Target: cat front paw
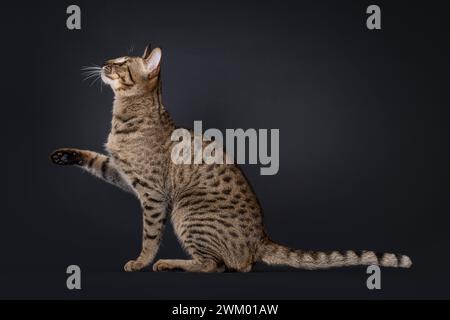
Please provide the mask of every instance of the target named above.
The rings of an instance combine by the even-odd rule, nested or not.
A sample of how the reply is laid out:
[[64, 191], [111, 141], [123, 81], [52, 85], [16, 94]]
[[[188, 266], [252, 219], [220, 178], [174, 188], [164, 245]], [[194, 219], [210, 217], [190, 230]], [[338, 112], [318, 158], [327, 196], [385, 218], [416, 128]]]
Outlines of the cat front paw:
[[84, 161], [81, 153], [79, 150], [67, 148], [63, 148], [65, 149], [58, 149], [53, 152], [50, 156], [50, 160], [54, 163], [60, 165], [83, 165]]
[[167, 260], [160, 259], [160, 260], [153, 264], [153, 271], [156, 272], [167, 271], [173, 269], [173, 268]]
[[144, 263], [141, 262], [137, 260], [130, 260], [125, 264], [124, 269], [126, 272], [130, 272], [139, 271], [145, 267]]

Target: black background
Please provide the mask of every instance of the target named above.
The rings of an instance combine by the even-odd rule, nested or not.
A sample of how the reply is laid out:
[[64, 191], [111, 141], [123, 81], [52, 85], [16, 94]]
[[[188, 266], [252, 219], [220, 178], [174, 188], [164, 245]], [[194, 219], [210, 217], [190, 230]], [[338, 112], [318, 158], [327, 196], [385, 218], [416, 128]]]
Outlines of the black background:
[[[2, 3], [1, 111], [2, 121], [2, 204], [0, 230], [0, 298], [287, 298], [450, 298], [448, 237], [449, 215], [449, 41], [448, 12], [444, 1], [376, 1], [382, 11], [382, 31], [369, 31], [365, 25], [368, 1], [182, 1], [51, 1]], [[139, 56], [147, 42], [163, 47], [163, 101], [177, 123], [192, 128], [194, 120], [202, 120], [205, 128], [280, 128], [280, 172], [274, 176], [259, 176], [259, 166], [243, 166], [264, 208], [268, 233], [279, 242], [302, 249], [368, 249], [408, 253], [414, 262], [412, 270], [382, 269], [382, 291], [367, 290], [365, 268], [307, 271], [261, 266], [249, 274], [123, 273], [122, 266], [140, 252], [141, 216], [139, 203], [131, 196], [76, 169], [52, 166], [47, 155], [57, 147], [74, 147], [102, 151], [110, 127], [112, 96], [111, 89], [83, 82], [80, 67], [133, 52]], [[171, 230], [167, 229], [157, 258], [185, 257]], [[82, 291], [67, 291], [65, 268], [72, 263], [82, 267]], [[77, 3], [82, 9], [82, 31], [69, 31], [66, 27], [66, 6]]]

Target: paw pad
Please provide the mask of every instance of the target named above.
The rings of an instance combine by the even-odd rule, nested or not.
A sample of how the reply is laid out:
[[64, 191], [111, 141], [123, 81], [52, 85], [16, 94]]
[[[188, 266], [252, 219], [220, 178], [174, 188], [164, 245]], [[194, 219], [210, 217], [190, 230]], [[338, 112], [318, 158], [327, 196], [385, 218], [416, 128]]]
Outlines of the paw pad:
[[77, 151], [72, 150], [68, 149], [59, 149], [55, 151], [50, 155], [50, 157], [51, 161], [56, 164], [61, 165], [83, 165], [84, 162], [80, 153]]

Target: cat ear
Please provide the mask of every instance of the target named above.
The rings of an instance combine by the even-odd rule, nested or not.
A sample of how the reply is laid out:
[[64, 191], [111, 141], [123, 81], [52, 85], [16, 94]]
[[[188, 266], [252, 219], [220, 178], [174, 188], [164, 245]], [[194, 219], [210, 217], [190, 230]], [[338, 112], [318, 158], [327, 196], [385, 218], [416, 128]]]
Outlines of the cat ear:
[[145, 57], [144, 59], [147, 71], [150, 73], [157, 69], [159, 66], [161, 61], [162, 53], [162, 52], [160, 48], [156, 48], [151, 51], [151, 52], [146, 59]]
[[149, 56], [151, 52], [151, 44], [148, 44], [145, 49], [144, 53], [142, 57], [143, 59], [147, 59]]

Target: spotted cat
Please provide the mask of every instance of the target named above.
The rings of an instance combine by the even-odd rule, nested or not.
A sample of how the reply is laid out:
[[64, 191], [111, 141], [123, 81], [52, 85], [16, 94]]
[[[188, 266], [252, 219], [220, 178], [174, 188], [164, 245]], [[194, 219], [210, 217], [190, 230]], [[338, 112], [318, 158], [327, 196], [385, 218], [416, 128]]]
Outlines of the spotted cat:
[[297, 268], [312, 269], [361, 265], [376, 265], [407, 268], [411, 266], [411, 259], [404, 255], [386, 253], [378, 254], [372, 251], [308, 251], [292, 249], [272, 241], [265, 232], [261, 207], [255, 194], [241, 170], [236, 165], [226, 164], [175, 164], [171, 159], [171, 150], [175, 143], [170, 137], [176, 126], [162, 103], [160, 74], [162, 53], [160, 47], [152, 50], [148, 46], [142, 57], [126, 56], [104, 62], [104, 67], [94, 70], [115, 93], [111, 130], [106, 145], [107, 155], [85, 150], [69, 148], [55, 150], [50, 157], [55, 164], [77, 166], [108, 182], [134, 194], [140, 202], [143, 212], [143, 228], [142, 249], [138, 257], [125, 264], [125, 271], [138, 271], [151, 264], [156, 255], [167, 219], [171, 220], [177, 237], [191, 258], [187, 260], [162, 259], [153, 264], [153, 271], [180, 269], [192, 272], [220, 272], [226, 269], [249, 273], [256, 262], [261, 261], [270, 265], [285, 265]]

